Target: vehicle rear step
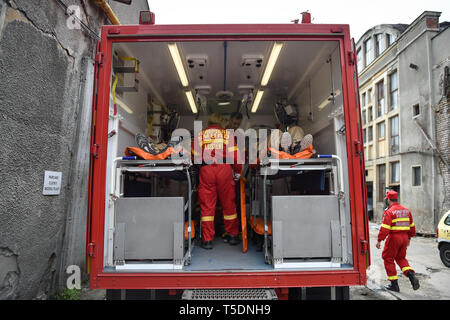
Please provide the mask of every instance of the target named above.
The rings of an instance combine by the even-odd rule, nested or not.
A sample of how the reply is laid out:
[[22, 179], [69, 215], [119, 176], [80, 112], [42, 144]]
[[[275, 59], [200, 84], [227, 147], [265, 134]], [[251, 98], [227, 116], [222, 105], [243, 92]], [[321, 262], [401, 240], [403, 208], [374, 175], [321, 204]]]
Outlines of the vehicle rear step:
[[277, 296], [274, 289], [188, 289], [183, 292], [182, 296], [182, 300], [277, 300]]

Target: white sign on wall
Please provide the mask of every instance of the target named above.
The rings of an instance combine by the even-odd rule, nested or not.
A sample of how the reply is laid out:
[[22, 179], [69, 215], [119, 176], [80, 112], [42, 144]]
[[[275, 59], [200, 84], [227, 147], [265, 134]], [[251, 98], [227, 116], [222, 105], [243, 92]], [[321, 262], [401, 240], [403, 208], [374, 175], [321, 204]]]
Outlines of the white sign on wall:
[[59, 195], [61, 190], [61, 188], [62, 172], [46, 171], [45, 172], [43, 190], [43, 195]]

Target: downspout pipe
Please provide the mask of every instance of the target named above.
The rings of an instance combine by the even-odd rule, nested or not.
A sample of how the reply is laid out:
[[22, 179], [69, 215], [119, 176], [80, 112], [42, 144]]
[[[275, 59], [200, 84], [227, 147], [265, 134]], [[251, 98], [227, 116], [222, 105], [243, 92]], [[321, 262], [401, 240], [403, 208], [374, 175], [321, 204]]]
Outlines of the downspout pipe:
[[110, 21], [113, 25], [120, 25], [120, 21], [119, 20], [110, 6], [106, 1], [107, 0], [93, 0], [94, 3], [102, 9]]

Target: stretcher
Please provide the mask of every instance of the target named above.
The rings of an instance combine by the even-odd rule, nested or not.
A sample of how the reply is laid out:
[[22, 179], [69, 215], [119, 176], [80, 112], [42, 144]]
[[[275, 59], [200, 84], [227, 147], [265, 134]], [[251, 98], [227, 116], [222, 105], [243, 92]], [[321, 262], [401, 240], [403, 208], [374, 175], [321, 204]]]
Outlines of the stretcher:
[[[250, 224], [257, 234], [256, 221], [262, 222], [264, 226], [257, 226], [264, 237], [263, 247], [265, 262], [272, 265], [276, 268], [286, 268], [301, 267], [300, 259], [317, 259], [322, 255], [331, 259], [327, 262], [320, 262], [327, 267], [336, 267], [340, 263], [346, 262], [341, 258], [347, 256], [345, 223], [346, 219], [343, 208], [344, 204], [344, 187], [342, 161], [337, 155], [318, 155], [314, 158], [304, 159], [283, 159], [266, 157], [261, 160], [259, 166], [254, 168], [251, 180], [252, 188], [250, 218]], [[309, 195], [290, 195], [275, 196], [270, 194], [270, 182], [288, 177], [300, 176], [313, 171], [328, 173], [329, 189], [327, 194]], [[306, 227], [309, 223], [312, 228], [323, 231], [328, 234], [318, 234], [311, 233], [311, 238], [304, 238], [305, 246], [300, 245], [302, 235], [311, 232]], [[322, 250], [309, 250], [308, 247], [315, 243], [322, 245]], [[305, 203], [316, 203], [309, 208], [310, 212], [305, 212]], [[319, 256], [313, 256], [309, 251], [320, 252]], [[331, 242], [327, 242], [329, 234], [331, 234]]]

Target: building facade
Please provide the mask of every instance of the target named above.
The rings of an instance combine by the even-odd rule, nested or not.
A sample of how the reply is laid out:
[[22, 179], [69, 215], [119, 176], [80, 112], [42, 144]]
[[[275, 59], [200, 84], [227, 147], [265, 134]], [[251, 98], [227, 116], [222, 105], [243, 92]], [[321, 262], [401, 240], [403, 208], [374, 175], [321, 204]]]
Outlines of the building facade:
[[450, 31], [447, 23], [439, 23], [440, 13], [426, 11], [409, 25], [402, 24], [380, 25], [368, 30], [357, 43], [357, 53], [366, 166], [366, 176], [370, 219], [380, 222], [385, 208], [384, 197], [387, 188], [399, 192], [399, 201], [413, 212], [417, 230], [423, 233], [433, 233], [437, 222], [448, 206], [448, 173], [447, 169], [448, 145], [448, 104], [443, 103], [442, 94], [444, 89], [437, 84], [437, 79], [441, 79], [448, 63], [450, 48]]

